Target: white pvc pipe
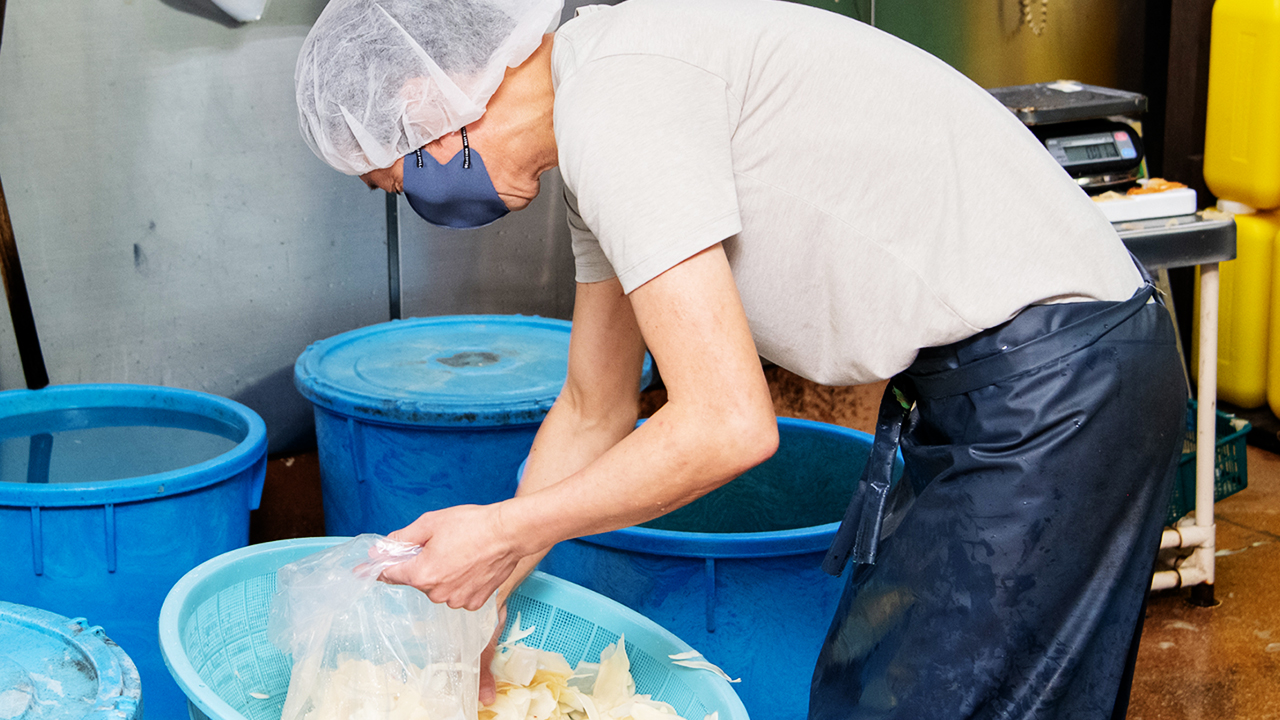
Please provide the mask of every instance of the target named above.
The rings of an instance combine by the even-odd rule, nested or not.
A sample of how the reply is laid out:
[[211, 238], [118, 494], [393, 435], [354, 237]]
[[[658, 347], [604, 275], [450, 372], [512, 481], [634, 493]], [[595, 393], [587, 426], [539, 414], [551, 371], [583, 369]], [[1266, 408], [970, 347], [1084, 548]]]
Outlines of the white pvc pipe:
[[1176, 570], [1154, 572], [1151, 585], [1151, 591], [1174, 589], [1181, 587], [1181, 577]]
[[1180, 588], [1207, 582], [1207, 575], [1201, 567], [1192, 564], [1188, 564], [1173, 570], [1159, 571], [1153, 574], [1151, 586], [1151, 591]]
[[1200, 282], [1200, 318], [1196, 450], [1196, 469], [1195, 526], [1206, 534], [1194, 554], [1194, 565], [1203, 572], [1201, 582], [1213, 584], [1215, 567], [1214, 498], [1216, 442], [1216, 404], [1219, 298], [1219, 268], [1217, 262], [1201, 265]]
[[1184, 559], [1176, 569], [1153, 573], [1151, 591], [1169, 589], [1214, 582], [1215, 568], [1216, 532], [1214, 521], [1214, 491], [1216, 467], [1216, 402], [1219, 300], [1219, 269], [1217, 263], [1201, 265], [1200, 285], [1199, 346], [1196, 429], [1196, 465], [1195, 524], [1165, 529], [1161, 539], [1161, 549], [1195, 547], [1192, 555]]
[[[1202, 563], [1207, 556], [1212, 563], [1213, 554], [1203, 552], [1203, 546], [1189, 556], [1182, 559], [1174, 569], [1155, 572], [1151, 584], [1151, 591], [1184, 587], [1206, 583], [1210, 581], [1208, 572]], [[1190, 530], [1195, 526], [1181, 528], [1185, 531]], [[1189, 533], [1184, 533], [1184, 540], [1188, 539]]]
[[1213, 540], [1212, 528], [1206, 528], [1196, 525], [1169, 527], [1162, 533], [1160, 549], [1197, 547]]

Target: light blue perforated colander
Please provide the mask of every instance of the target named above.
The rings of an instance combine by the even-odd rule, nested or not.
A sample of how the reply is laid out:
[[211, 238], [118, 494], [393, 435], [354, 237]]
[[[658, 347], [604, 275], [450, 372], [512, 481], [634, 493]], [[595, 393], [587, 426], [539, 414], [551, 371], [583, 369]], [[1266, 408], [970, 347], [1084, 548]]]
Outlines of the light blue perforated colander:
[[[279, 720], [289, 684], [290, 659], [267, 640], [266, 625], [279, 567], [348, 539], [327, 537], [277, 541], [241, 548], [213, 558], [190, 571], [170, 591], [162, 607], [159, 624], [161, 652], [171, 674], [187, 696], [192, 720]], [[521, 627], [535, 629], [521, 644], [562, 653], [570, 664], [599, 661], [599, 652], [623, 635], [638, 693], [669, 703], [688, 720], [702, 720], [710, 712], [718, 712], [720, 720], [748, 720], [748, 714], [730, 684], [710, 672], [672, 665], [667, 656], [691, 650], [690, 646], [641, 615], [601, 595], [549, 575], [534, 572], [508, 600], [508, 631], [519, 614]]]

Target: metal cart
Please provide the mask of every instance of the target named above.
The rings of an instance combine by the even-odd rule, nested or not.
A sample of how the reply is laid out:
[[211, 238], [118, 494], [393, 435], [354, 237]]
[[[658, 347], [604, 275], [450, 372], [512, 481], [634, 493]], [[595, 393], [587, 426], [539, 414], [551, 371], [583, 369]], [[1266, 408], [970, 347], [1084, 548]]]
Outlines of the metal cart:
[[1235, 224], [1231, 217], [1204, 211], [1193, 215], [1120, 223], [1114, 224], [1125, 245], [1147, 268], [1158, 276], [1158, 283], [1168, 288], [1168, 269], [1200, 265], [1200, 295], [1195, 477], [1196, 483], [1194, 523], [1165, 529], [1160, 548], [1189, 548], [1193, 551], [1173, 569], [1155, 572], [1152, 581], [1151, 590], [1191, 587], [1191, 603], [1205, 606], [1214, 604], [1215, 552], [1214, 495], [1215, 482], [1217, 353], [1219, 294], [1218, 262], [1234, 259], [1236, 252]]

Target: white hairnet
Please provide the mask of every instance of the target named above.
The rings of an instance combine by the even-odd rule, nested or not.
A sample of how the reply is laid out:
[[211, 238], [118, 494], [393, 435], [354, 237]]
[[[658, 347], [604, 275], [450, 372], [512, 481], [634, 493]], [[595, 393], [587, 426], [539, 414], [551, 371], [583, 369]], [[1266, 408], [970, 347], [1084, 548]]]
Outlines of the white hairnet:
[[300, 126], [305, 141], [320, 158], [341, 172], [356, 175], [392, 165], [398, 158], [480, 117], [508, 67], [518, 66], [530, 56], [559, 19], [563, 0], [330, 0], [303, 43], [295, 73]]

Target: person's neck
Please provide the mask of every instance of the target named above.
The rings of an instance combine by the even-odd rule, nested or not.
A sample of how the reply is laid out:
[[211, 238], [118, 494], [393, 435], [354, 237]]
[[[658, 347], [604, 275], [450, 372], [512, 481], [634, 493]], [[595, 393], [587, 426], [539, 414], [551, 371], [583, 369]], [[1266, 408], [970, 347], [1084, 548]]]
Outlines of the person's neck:
[[506, 131], [502, 134], [517, 141], [520, 147], [514, 149], [523, 156], [522, 165], [534, 168], [534, 177], [559, 164], [553, 125], [554, 95], [550, 62], [554, 36], [547, 33], [538, 49], [521, 65], [507, 70], [503, 81], [490, 101], [488, 114], [499, 115], [490, 119], [500, 121]]

